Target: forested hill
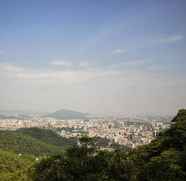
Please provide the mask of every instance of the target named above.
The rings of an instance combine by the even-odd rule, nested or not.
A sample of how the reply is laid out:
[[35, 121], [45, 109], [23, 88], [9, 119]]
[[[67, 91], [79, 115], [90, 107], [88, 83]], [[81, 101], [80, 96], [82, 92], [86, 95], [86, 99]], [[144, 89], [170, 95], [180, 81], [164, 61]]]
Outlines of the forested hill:
[[50, 130], [41, 129], [37, 128], [31, 128], [27, 129], [19, 129], [15, 131], [0, 131], [0, 149], [2, 149], [8, 151], [13, 151], [16, 153], [29, 154], [37, 156], [48, 155], [52, 155], [63, 152], [65, 148], [73, 145], [76, 144], [76, 139], [68, 139], [61, 137], [52, 131]]
[[184, 181], [186, 177], [186, 110], [180, 110], [175, 118], [173, 119], [171, 127], [163, 132], [152, 142], [148, 145], [142, 146], [134, 150], [128, 152], [121, 150], [117, 150], [113, 152], [101, 151], [96, 150], [92, 139], [87, 138], [81, 139], [81, 146], [78, 146], [68, 149], [65, 155], [60, 155], [51, 157], [40, 162], [36, 167], [36, 171], [33, 179], [36, 181], [76, 181]]
[[62, 152], [62, 150], [61, 148], [54, 145], [48, 144], [32, 137], [30, 136], [19, 133], [12, 131], [0, 131], [0, 149], [2, 149], [8, 151], [12, 151], [18, 154], [20, 153], [23, 154], [29, 154], [37, 156], [48, 155], [56, 154]]
[[77, 143], [77, 139], [75, 138], [68, 138], [68, 139], [63, 137], [59, 135], [55, 132], [49, 129], [32, 128], [21, 128], [16, 131], [17, 133], [21, 133], [25, 135], [31, 136], [31, 137], [39, 140], [48, 144], [51, 144], [57, 146], [63, 147], [63, 148], [74, 145]]

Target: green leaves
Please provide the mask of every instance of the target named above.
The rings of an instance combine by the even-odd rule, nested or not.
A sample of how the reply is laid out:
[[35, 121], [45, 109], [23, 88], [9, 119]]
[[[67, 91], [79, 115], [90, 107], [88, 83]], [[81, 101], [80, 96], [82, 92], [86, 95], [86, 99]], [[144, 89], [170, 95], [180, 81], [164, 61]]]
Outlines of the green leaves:
[[76, 146], [69, 149], [67, 151], [63, 156], [53, 157], [47, 160], [42, 161], [36, 168], [36, 176], [35, 181], [61, 181], [65, 180], [72, 181], [183, 181], [186, 177], [186, 110], [180, 110], [177, 116], [173, 120], [174, 122], [170, 129], [166, 130], [159, 135], [156, 140], [152, 141], [149, 145], [141, 146], [134, 150], [129, 151], [117, 150], [113, 152], [103, 151], [98, 151], [96, 148], [96, 144], [95, 140], [86, 137], [80, 138], [80, 146]]
[[31, 173], [33, 168], [34, 162], [33, 158], [28, 156], [21, 156], [21, 157], [18, 155], [13, 153], [0, 150], [0, 180], [5, 181], [30, 181], [32, 180], [32, 176], [28, 173]]

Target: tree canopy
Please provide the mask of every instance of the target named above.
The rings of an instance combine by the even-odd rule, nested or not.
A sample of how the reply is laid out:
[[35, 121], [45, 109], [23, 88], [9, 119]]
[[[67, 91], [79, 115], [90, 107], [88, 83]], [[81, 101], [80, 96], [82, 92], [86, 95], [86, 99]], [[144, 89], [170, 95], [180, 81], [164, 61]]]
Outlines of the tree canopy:
[[170, 128], [160, 133], [158, 137], [148, 145], [141, 146], [131, 151], [116, 150], [112, 152], [97, 150], [94, 142], [95, 141], [89, 138], [84, 138], [80, 139], [80, 145], [68, 149], [64, 155], [53, 156], [43, 160], [38, 164], [36, 166], [36, 170], [34, 176], [34, 181], [61, 181], [65, 180], [72, 181], [158, 181], [183, 181], [186, 177], [186, 110], [180, 110], [177, 115], [172, 121], [172, 124]]

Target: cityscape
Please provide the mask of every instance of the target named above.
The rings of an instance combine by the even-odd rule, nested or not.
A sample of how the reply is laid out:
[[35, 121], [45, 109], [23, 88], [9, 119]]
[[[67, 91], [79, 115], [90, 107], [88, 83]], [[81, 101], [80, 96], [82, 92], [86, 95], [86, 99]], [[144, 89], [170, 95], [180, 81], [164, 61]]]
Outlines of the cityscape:
[[54, 131], [61, 136], [65, 138], [73, 138], [80, 137], [84, 135], [91, 137], [98, 137], [108, 139], [110, 142], [110, 144], [116, 143], [122, 145], [132, 148], [142, 145], [150, 143], [154, 139], [155, 139], [159, 132], [166, 129], [170, 127], [170, 118], [160, 118], [156, 120], [155, 117], [153, 120], [132, 118], [111, 119], [105, 118], [76, 119], [66, 119], [62, 120], [51, 118], [34, 117], [29, 119], [28, 118], [22, 119], [0, 119], [0, 130], [14, 130], [22, 128], [39, 128], [50, 129]]

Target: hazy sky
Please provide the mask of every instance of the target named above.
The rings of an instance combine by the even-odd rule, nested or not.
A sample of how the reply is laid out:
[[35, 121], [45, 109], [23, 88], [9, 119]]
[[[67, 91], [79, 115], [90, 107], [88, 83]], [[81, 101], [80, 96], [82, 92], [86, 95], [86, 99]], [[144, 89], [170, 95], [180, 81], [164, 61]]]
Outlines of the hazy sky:
[[20, 110], [53, 111], [57, 109], [64, 108], [73, 109], [85, 112], [95, 113], [112, 114], [122, 113], [126, 114], [153, 113], [158, 113], [163, 114], [174, 113], [180, 108], [186, 107], [186, 0], [180, 0], [70, 0], [0, 0], [0, 110]]

